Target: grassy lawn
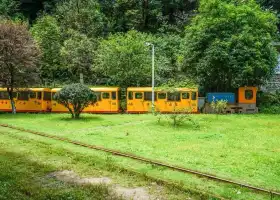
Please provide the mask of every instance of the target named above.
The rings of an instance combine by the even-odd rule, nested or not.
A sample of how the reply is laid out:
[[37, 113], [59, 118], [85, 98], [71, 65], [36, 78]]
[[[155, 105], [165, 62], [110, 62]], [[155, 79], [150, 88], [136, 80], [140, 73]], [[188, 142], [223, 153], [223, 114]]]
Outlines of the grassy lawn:
[[[199, 128], [193, 127], [189, 122], [178, 128], [173, 128], [166, 120], [158, 124], [156, 118], [150, 115], [83, 115], [83, 119], [74, 121], [69, 119], [69, 115], [63, 114], [18, 114], [14, 116], [9, 114], [0, 114], [0, 122], [16, 126], [69, 138], [87, 143], [106, 147], [136, 154], [142, 156], [213, 174], [230, 179], [269, 189], [280, 190], [280, 115], [230, 115], [217, 117], [213, 115], [193, 115], [194, 120], [199, 124]], [[233, 199], [270, 199], [270, 197], [262, 194], [256, 194], [244, 189], [199, 178], [192, 175], [187, 175], [125, 159], [106, 155], [99, 152], [94, 152], [103, 156], [116, 166], [139, 172], [150, 176], [162, 178], [176, 182], [189, 189], [197, 189]], [[31, 134], [15, 132], [16, 137], [29, 138]], [[76, 151], [85, 153], [83, 148]], [[1, 128], [2, 133], [9, 129]], [[35, 140], [41, 140], [37, 135]], [[93, 154], [89, 151], [87, 155]]]

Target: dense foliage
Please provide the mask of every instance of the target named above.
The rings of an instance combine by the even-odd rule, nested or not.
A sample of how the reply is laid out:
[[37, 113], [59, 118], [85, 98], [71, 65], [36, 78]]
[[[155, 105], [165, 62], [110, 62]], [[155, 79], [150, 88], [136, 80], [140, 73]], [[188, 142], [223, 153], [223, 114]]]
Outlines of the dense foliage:
[[58, 92], [56, 93], [54, 97], [57, 102], [63, 105], [68, 109], [71, 114], [72, 118], [76, 118], [75, 119], [79, 118], [81, 113], [85, 108], [91, 104], [94, 104], [96, 101], [96, 96], [92, 90], [86, 86], [82, 84], [71, 84], [64, 87]]
[[264, 11], [256, 4], [254, 0], [242, 1], [238, 1], [205, 0], [201, 0], [200, 4], [199, 13], [193, 20], [190, 26], [187, 27], [183, 53], [184, 59], [182, 67], [189, 74], [193, 77], [196, 77], [199, 84], [204, 87], [206, 91], [229, 91], [240, 86], [249, 85], [257, 86], [263, 84], [265, 80], [269, 79], [274, 72], [274, 69], [277, 63], [277, 50], [272, 46], [272, 42], [276, 35], [277, 30], [276, 25], [277, 21], [275, 15], [268, 11]]
[[268, 92], [260, 93], [259, 96], [258, 102], [260, 102], [259, 106], [260, 112], [265, 113], [276, 114], [280, 114], [280, 91], [275, 91], [277, 92]]
[[229, 90], [240, 85], [259, 85], [272, 74], [276, 61], [276, 50], [270, 45], [276, 38], [276, 16], [280, 6], [277, 0], [257, 0], [258, 4], [253, 0], [242, 1], [238, 0], [172, 0], [143, 0], [139, 1], [133, 0], [62, 0], [21, 1], [11, 0], [1, 0], [0, 5], [0, 12], [1, 18], [28, 21], [31, 33], [41, 49], [42, 59], [38, 66], [41, 82], [44, 86], [55, 87], [79, 81], [89, 85], [116, 85], [124, 87], [133, 86], [151, 86], [151, 47], [146, 46], [145, 41], [155, 44], [155, 52], [156, 86], [165, 86], [171, 82], [175, 83], [190, 82], [194, 85], [203, 86], [205, 90]]

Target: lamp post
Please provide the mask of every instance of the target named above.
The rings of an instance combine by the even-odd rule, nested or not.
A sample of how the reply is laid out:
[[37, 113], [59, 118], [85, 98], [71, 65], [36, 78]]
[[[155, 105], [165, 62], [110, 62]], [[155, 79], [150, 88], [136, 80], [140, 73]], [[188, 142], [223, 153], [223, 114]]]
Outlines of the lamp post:
[[148, 46], [152, 46], [152, 112], [154, 112], [155, 100], [155, 79], [154, 81], [155, 77], [155, 71], [154, 67], [155, 63], [154, 61], [155, 57], [155, 48], [154, 44], [146, 42], [145, 44]]

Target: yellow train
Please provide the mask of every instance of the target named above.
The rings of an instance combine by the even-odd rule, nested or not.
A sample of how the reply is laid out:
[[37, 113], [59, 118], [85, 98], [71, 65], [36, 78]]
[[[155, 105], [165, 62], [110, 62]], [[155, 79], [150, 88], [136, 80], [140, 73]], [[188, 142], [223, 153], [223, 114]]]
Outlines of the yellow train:
[[[20, 89], [14, 92], [14, 99], [16, 104], [17, 112], [48, 112], [61, 113], [68, 112], [67, 108], [55, 101], [53, 97], [61, 88], [47, 89], [49, 88], [30, 88], [28, 89]], [[198, 89], [178, 88], [173, 92], [169, 92], [162, 90], [155, 90], [154, 96], [155, 102], [155, 109], [160, 112], [165, 113], [169, 113], [175, 111], [186, 111], [194, 113], [198, 113], [199, 102]], [[209, 93], [208, 95], [209, 101], [203, 104], [205, 113], [211, 113], [211, 108], [209, 104], [214, 95], [216, 99], [220, 98], [234, 101], [230, 103], [228, 108], [231, 113], [238, 109], [241, 113], [257, 112], [256, 102], [257, 88], [255, 87], [242, 87], [238, 89], [238, 98], [235, 98], [234, 94], [230, 93]], [[101, 87], [99, 88], [91, 88], [97, 96], [97, 102], [85, 108], [83, 112], [90, 113], [121, 113], [121, 90], [117, 87]], [[152, 87], [131, 87], [127, 88], [126, 99], [126, 113], [146, 113], [152, 110]], [[6, 88], [0, 88], [0, 111], [8, 112], [12, 111], [8, 94]]]
[[[159, 111], [165, 113], [173, 112], [175, 110], [188, 110], [195, 113], [198, 112], [198, 89], [177, 88], [175, 92], [167, 92], [159, 90], [156, 90], [154, 99], [155, 101], [155, 108]], [[152, 88], [150, 87], [141, 88], [141, 87], [135, 88], [127, 88], [127, 100], [126, 98], [127, 105], [127, 113], [145, 113], [150, 111], [152, 106]]]
[[[83, 112], [88, 113], [119, 113], [120, 111], [120, 88], [114, 87], [109, 87], [107, 88], [103, 87], [105, 88], [91, 88], [91, 90], [95, 93], [97, 97], [97, 101], [96, 103], [85, 108]], [[53, 97], [61, 88], [55, 88], [51, 90], [52, 96], [52, 112], [57, 113], [69, 112], [68, 111], [68, 109], [62, 105], [56, 102]]]
[[[46, 88], [31, 88], [27, 89], [20, 89], [16, 92], [13, 93], [14, 98], [16, 107], [17, 108], [17, 112], [50, 112], [51, 110], [51, 90]], [[2, 88], [0, 88], [0, 111], [8, 112], [12, 112], [11, 104], [10, 102], [8, 93], [6, 89]]]

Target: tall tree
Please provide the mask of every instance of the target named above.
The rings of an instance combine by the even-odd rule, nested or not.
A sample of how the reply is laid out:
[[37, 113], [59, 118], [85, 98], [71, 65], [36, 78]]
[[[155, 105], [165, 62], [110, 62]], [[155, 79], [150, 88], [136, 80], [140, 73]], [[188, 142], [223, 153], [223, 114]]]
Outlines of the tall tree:
[[271, 45], [277, 32], [276, 24], [277, 20], [275, 15], [268, 11], [263, 11], [259, 5], [253, 0], [237, 0], [233, 1], [223, 0], [200, 0], [199, 14], [192, 21], [191, 26], [187, 27], [184, 48], [184, 61], [182, 66], [187, 74], [197, 78], [201, 86], [205, 87], [206, 91], [228, 91], [239, 86], [250, 85], [260, 85], [273, 74], [277, 61], [277, 50]]
[[[130, 31], [125, 34], [118, 34], [112, 35], [106, 40], [101, 41], [101, 43], [96, 54], [96, 60], [94, 70], [94, 72], [98, 74], [102, 74], [104, 78], [107, 78], [107, 84], [114, 85], [118, 85], [123, 87], [136, 86], [147, 86], [151, 85], [151, 76], [152, 72], [151, 65], [151, 55], [149, 47], [145, 45], [145, 42], [151, 42], [155, 40], [151, 35], [134, 31]], [[156, 83], [158, 84], [161, 79], [159, 75], [164, 74], [168, 71], [169, 62], [165, 55], [161, 53], [156, 46], [156, 58], [155, 62], [156, 72]]]
[[39, 56], [40, 52], [30, 33], [28, 32], [28, 28], [26, 24], [21, 23], [21, 24], [14, 22], [5, 20], [0, 22], [0, 81], [0, 86], [7, 88], [11, 102], [12, 108], [13, 113], [16, 113], [16, 109], [13, 97], [13, 92], [15, 88], [30, 86], [37, 81], [38, 73], [38, 66]]
[[107, 25], [107, 31], [112, 32], [126, 32], [129, 30], [134, 29], [139, 31], [152, 32], [152, 33], [159, 32], [182, 32], [185, 26], [189, 21], [190, 17], [193, 13], [193, 12], [197, 7], [197, 1], [193, 0], [152, 0], [120, 0], [116, 1], [110, 0], [99, 0], [102, 10], [102, 11], [106, 17]]
[[60, 51], [62, 47], [63, 39], [62, 35], [62, 31], [58, 24], [58, 23], [54, 17], [48, 15], [44, 15], [37, 19], [37, 20], [31, 29], [31, 33], [39, 45], [42, 51], [42, 59], [40, 73], [40, 77], [43, 83], [50, 85], [52, 83], [59, 80], [59, 79], [63, 79], [63, 69], [61, 69], [62, 61], [60, 55]]
[[86, 35], [91, 38], [94, 38], [102, 36], [104, 31], [103, 19], [103, 15], [100, 10], [100, 4], [95, 0], [71, 0], [65, 1], [65, 0], [60, 3], [57, 6], [55, 14], [57, 18], [63, 29], [67, 30], [68, 29], [72, 29]]
[[19, 2], [14, 0], [1, 0], [0, 3], [0, 17], [5, 18], [14, 17], [18, 11], [19, 6]]
[[79, 78], [77, 77], [80, 77], [80, 81], [83, 85], [85, 79], [86, 83], [91, 83], [92, 73], [91, 69], [92, 69], [93, 62], [96, 48], [96, 46], [95, 42], [91, 39], [90, 39], [85, 35], [75, 31], [71, 30], [70, 29], [68, 36], [69, 38], [65, 41], [60, 53], [62, 61], [63, 66], [66, 67], [69, 72], [71, 76], [71, 80], [75, 82], [78, 82]]

